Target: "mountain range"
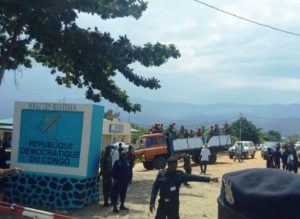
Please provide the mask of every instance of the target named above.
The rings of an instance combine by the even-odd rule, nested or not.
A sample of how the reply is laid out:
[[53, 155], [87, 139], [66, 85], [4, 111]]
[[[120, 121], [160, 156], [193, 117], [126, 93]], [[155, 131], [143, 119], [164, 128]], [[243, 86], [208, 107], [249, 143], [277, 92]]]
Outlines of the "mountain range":
[[[105, 101], [100, 103], [105, 107], [105, 111], [111, 109], [115, 112], [120, 112], [120, 116], [121, 120], [128, 121], [145, 127], [149, 127], [155, 123], [163, 123], [165, 127], [171, 122], [175, 122], [178, 129], [182, 124], [188, 129], [196, 130], [199, 127], [203, 126], [207, 127], [218, 123], [220, 127], [226, 122], [231, 123], [239, 119], [240, 116], [246, 117], [250, 121], [254, 123], [256, 127], [261, 128], [265, 131], [271, 130], [275, 130], [280, 132], [282, 136], [286, 136], [296, 134], [300, 134], [300, 104], [294, 104], [284, 105], [280, 104], [258, 105], [249, 105], [234, 103], [221, 103], [202, 105], [193, 104], [189, 103], [169, 102], [148, 100], [139, 98], [131, 98], [132, 103], [140, 103], [142, 106], [142, 112], [131, 114], [125, 112], [115, 105]], [[8, 118], [13, 116], [13, 103], [0, 106], [0, 119]], [[63, 102], [70, 103], [92, 103], [84, 99], [76, 99], [69, 98], [63, 100]], [[46, 102], [62, 102], [55, 100], [43, 100]]]
[[[284, 105], [280, 104], [258, 105], [249, 105], [233, 103], [219, 103], [215, 104], [201, 105], [186, 103], [165, 102], [159, 101], [152, 101], [136, 98], [132, 100], [141, 104], [142, 106], [142, 112], [140, 113], [130, 115], [130, 122], [148, 126], [156, 122], [162, 122], [166, 126], [171, 122], [175, 122], [177, 127], [184, 125], [186, 128], [195, 130], [203, 125], [207, 127], [211, 125], [218, 124], [222, 127], [225, 122], [231, 123], [239, 119], [240, 116], [246, 117], [250, 121], [254, 123], [258, 128], [262, 128], [264, 131], [273, 130], [279, 131], [282, 136], [286, 136], [296, 134], [300, 134], [300, 104], [294, 104]], [[128, 120], [129, 116], [121, 112], [121, 118], [124, 120]]]

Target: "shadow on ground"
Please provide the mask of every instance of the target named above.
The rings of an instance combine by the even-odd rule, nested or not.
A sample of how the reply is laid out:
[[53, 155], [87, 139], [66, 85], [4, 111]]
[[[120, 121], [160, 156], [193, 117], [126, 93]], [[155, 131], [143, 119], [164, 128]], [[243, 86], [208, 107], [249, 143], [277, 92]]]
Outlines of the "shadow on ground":
[[75, 209], [71, 211], [67, 210], [68, 215], [76, 217], [81, 218], [80, 215], [85, 215], [83, 219], [87, 219], [92, 218], [90, 219], [103, 218], [110, 218], [121, 217], [127, 215], [131, 218], [134, 214], [138, 219], [138, 215], [144, 214], [148, 211], [147, 207], [144, 211], [135, 209], [134, 208], [135, 205], [145, 205], [148, 207], [150, 201], [150, 196], [152, 188], [153, 182], [152, 180], [145, 180], [145, 179], [138, 181], [133, 181], [130, 191], [127, 194], [125, 205], [131, 210], [127, 211], [120, 211], [120, 213], [112, 213], [112, 207], [102, 207], [103, 202], [102, 191], [101, 187], [100, 200], [100, 204], [93, 204], [83, 209]]

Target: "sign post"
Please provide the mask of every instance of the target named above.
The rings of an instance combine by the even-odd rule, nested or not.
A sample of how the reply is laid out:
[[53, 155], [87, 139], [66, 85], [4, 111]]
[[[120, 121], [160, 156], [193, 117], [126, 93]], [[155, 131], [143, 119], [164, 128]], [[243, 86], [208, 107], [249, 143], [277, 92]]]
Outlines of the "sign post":
[[6, 179], [4, 197], [6, 201], [24, 205], [39, 206], [58, 209], [61, 208], [81, 208], [93, 202], [99, 202], [99, 164], [104, 110], [102, 106], [82, 104], [35, 103], [21, 102], [16, 102], [14, 114], [14, 123], [12, 147], [11, 162], [11, 167], [19, 167], [25, 171], [20, 174], [11, 176]]

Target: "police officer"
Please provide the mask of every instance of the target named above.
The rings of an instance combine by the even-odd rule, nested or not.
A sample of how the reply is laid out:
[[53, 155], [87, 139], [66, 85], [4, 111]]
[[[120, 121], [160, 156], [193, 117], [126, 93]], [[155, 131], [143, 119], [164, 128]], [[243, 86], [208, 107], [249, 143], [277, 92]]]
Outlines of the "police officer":
[[274, 168], [274, 158], [273, 154], [271, 150], [271, 148], [267, 148], [266, 159], [266, 167], [269, 168]]
[[[184, 163], [184, 167], [185, 173], [190, 174], [192, 173], [191, 163], [190, 156], [189, 154], [185, 154], [185, 156], [183, 158]], [[187, 182], [183, 182], [184, 185], [186, 186], [190, 186]]]
[[105, 152], [101, 160], [101, 173], [103, 181], [103, 192], [104, 202], [103, 207], [107, 207], [111, 205], [109, 203], [108, 200], [111, 199], [112, 199], [112, 190], [113, 186], [112, 175], [112, 161], [110, 145], [105, 148]]
[[160, 196], [159, 203], [155, 219], [163, 219], [167, 218], [172, 219], [179, 219], [179, 191], [181, 184], [188, 181], [207, 182], [218, 182], [218, 178], [212, 178], [183, 173], [182, 171], [177, 170], [177, 158], [172, 157], [168, 159], [168, 168], [165, 170], [161, 170], [158, 174], [153, 186], [151, 194], [150, 205], [150, 213], [155, 209], [155, 200], [158, 192], [160, 189]]
[[121, 204], [120, 206], [120, 210], [130, 210], [124, 205], [125, 201], [128, 184], [130, 183], [130, 179], [132, 178], [131, 173], [130, 167], [129, 163], [127, 159], [127, 153], [124, 151], [122, 151], [119, 160], [115, 162], [115, 163], [113, 167], [112, 174], [114, 182], [113, 201], [113, 212], [115, 213], [119, 213], [117, 206], [118, 197], [120, 196], [120, 200]]

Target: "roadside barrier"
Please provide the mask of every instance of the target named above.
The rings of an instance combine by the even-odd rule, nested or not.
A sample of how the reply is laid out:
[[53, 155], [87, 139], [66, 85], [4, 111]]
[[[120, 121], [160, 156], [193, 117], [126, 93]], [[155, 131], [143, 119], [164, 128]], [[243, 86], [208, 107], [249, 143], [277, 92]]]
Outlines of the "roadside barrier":
[[62, 215], [45, 211], [42, 211], [37, 209], [29, 208], [14, 204], [10, 204], [5, 202], [1, 202], [0, 200], [0, 212], [7, 214], [21, 216], [27, 217], [35, 219], [78, 219], [78, 218]]

